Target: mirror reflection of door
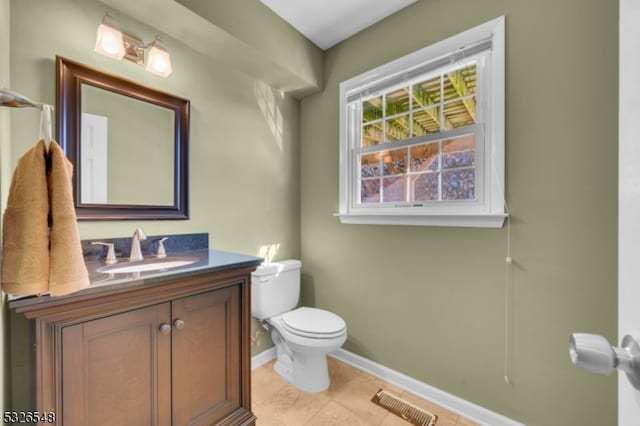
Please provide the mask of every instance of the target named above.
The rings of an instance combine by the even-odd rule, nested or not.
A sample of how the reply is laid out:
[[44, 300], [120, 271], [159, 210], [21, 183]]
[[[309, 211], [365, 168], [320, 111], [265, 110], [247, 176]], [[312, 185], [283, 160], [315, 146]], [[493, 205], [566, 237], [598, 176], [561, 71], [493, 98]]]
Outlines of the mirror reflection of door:
[[92, 204], [107, 204], [107, 185], [108, 119], [107, 117], [82, 112], [81, 125], [81, 198], [83, 203]]
[[[81, 204], [122, 205], [143, 205], [170, 206], [174, 204], [175, 124], [175, 112], [169, 108], [87, 84], [81, 84], [82, 95], [80, 156]], [[85, 178], [88, 174], [92, 180], [87, 191], [95, 191], [96, 195], [106, 188], [106, 198], [85, 198]], [[85, 146], [89, 144], [93, 146], [85, 158]], [[105, 126], [103, 130], [97, 122], [101, 118]], [[104, 161], [106, 176], [102, 175], [102, 161]], [[91, 142], [85, 141], [85, 131]], [[84, 171], [88, 163], [90, 170]]]

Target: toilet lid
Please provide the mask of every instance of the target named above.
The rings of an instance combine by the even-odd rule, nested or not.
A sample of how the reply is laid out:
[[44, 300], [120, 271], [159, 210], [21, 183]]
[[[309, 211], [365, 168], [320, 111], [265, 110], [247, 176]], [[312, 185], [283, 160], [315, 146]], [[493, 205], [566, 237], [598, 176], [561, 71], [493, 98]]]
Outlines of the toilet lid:
[[304, 336], [314, 337], [323, 337], [327, 338], [334, 337], [342, 333], [346, 327], [344, 320], [335, 314], [321, 309], [302, 307], [282, 315], [282, 324], [292, 333]]

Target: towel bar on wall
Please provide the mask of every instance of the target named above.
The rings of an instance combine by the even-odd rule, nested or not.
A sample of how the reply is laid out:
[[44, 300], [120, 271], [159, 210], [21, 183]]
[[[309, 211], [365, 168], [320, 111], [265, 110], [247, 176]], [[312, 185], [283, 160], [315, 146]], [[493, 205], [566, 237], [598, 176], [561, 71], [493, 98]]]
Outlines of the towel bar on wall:
[[52, 126], [51, 113], [55, 108], [51, 105], [33, 101], [17, 92], [1, 87], [0, 88], [0, 106], [13, 107], [13, 108], [32, 107], [37, 108], [41, 110], [40, 138], [45, 140], [47, 149], [52, 139]]
[[[29, 98], [19, 93], [6, 88], [0, 87], [0, 106], [19, 108], [24, 107], [32, 107], [42, 109], [46, 104], [30, 100]], [[53, 106], [49, 107], [53, 110]]]

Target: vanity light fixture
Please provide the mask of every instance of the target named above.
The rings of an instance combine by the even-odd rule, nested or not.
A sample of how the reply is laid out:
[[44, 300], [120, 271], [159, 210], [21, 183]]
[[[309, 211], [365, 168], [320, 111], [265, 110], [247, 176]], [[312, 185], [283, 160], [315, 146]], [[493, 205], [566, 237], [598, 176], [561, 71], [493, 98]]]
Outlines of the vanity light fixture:
[[146, 68], [147, 71], [161, 76], [166, 77], [172, 73], [172, 69], [170, 60], [170, 56], [163, 42], [157, 37], [149, 45], [148, 62]]
[[104, 55], [120, 60], [124, 56], [125, 52], [123, 41], [123, 35], [117, 22], [112, 16], [107, 13], [103, 18], [102, 22], [98, 28], [95, 47], [95, 51]]
[[106, 13], [98, 30], [95, 48], [94, 50], [99, 53], [120, 60], [124, 58], [141, 65], [145, 65], [144, 51], [149, 48], [146, 70], [159, 76], [166, 77], [172, 73], [170, 55], [163, 42], [156, 36], [154, 40], [146, 46], [143, 41], [122, 32], [116, 20], [110, 15]]

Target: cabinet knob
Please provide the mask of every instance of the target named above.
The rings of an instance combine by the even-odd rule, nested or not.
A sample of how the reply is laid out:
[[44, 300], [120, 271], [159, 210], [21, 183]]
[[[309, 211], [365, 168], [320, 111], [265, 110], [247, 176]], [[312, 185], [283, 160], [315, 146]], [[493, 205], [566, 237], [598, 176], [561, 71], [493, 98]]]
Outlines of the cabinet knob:
[[166, 323], [162, 323], [159, 328], [159, 331], [163, 334], [169, 334], [171, 331], [171, 325], [170, 325]]
[[176, 319], [174, 322], [174, 324], [175, 328], [179, 330], [183, 329], [185, 325], [184, 321], [180, 319]]

